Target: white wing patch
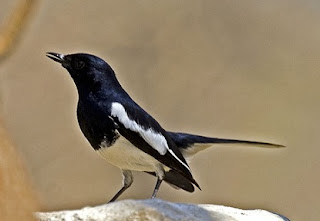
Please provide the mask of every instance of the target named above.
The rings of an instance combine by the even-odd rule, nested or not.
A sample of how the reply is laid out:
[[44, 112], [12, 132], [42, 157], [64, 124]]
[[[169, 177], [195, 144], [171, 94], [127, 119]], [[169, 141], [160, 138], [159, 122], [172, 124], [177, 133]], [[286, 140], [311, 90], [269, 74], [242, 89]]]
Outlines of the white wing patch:
[[168, 152], [173, 156], [184, 166], [189, 170], [190, 170], [188, 166], [177, 157], [174, 153], [169, 147], [167, 142], [164, 136], [161, 134], [154, 131], [150, 128], [146, 130], [136, 122], [135, 121], [130, 119], [127, 114], [124, 108], [120, 103], [116, 102], [113, 102], [111, 108], [111, 114], [113, 117], [117, 117], [119, 121], [123, 124], [126, 129], [129, 129], [140, 134], [141, 137], [153, 148], [159, 152], [159, 154], [164, 155]]
[[140, 134], [143, 138], [149, 145], [155, 149], [162, 155], [166, 154], [166, 153], [168, 149], [168, 145], [166, 139], [160, 134], [155, 132], [150, 128], [147, 130], [144, 129], [134, 121], [130, 119], [129, 118], [123, 106], [119, 103], [112, 103], [111, 115], [114, 117], [117, 117], [120, 122], [124, 125], [124, 127]]

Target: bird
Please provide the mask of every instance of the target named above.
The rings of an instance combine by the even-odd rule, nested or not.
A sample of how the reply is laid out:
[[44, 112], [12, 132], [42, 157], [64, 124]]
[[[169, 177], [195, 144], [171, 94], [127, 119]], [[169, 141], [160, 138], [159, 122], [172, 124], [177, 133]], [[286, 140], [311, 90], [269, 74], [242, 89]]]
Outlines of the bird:
[[188, 164], [189, 159], [198, 152], [207, 148], [215, 144], [240, 144], [276, 148], [285, 147], [282, 145], [264, 142], [208, 137], [187, 133], [167, 131], [149, 114], [133, 100], [120, 84], [113, 69], [106, 61], [92, 54], [82, 53], [69, 54], [65, 55], [53, 52], [47, 52], [46, 56], [62, 65], [69, 73], [74, 82], [78, 92], [77, 117], [80, 128], [83, 134], [96, 152], [100, 154], [107, 162], [121, 169], [123, 177], [123, 184], [119, 191], [115, 194], [109, 202], [117, 200], [120, 195], [132, 185], [133, 181], [133, 171], [145, 172], [156, 177], [157, 179], [151, 198], [155, 198], [163, 181], [178, 189], [182, 189], [189, 192], [194, 192], [195, 187], [201, 190], [200, 186], [193, 177], [191, 170]]

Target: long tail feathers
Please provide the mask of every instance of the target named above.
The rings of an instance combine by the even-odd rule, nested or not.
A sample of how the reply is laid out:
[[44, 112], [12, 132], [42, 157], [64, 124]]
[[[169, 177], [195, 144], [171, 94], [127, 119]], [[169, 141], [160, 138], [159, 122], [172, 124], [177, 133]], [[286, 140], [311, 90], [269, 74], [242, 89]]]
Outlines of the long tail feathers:
[[239, 140], [231, 139], [213, 138], [208, 138], [209, 143], [212, 144], [246, 144], [252, 146], [257, 146], [267, 148], [282, 148], [286, 146], [278, 144], [277, 144], [265, 142], [253, 141]]
[[[184, 133], [168, 132], [168, 133], [172, 140], [177, 146], [181, 152], [183, 156], [187, 159], [194, 155], [198, 152], [203, 150], [215, 144], [232, 144], [247, 145], [259, 147], [270, 148], [282, 148], [286, 146], [266, 142], [252, 141], [232, 139], [228, 139], [207, 137], [190, 134]], [[182, 176], [175, 171], [166, 172], [164, 180], [169, 183], [175, 186], [183, 189], [190, 192], [194, 191], [192, 184], [196, 186], [201, 190], [197, 182], [192, 178], [188, 179]], [[150, 173], [148, 174], [155, 175], [154, 173]]]
[[250, 141], [245, 140], [229, 139], [217, 138], [207, 137], [195, 135], [190, 134], [182, 133], [169, 132], [169, 134], [173, 140], [179, 148], [183, 155], [188, 158], [189, 157], [195, 154], [200, 151], [205, 149], [215, 144], [230, 144], [235, 145], [233, 144], [246, 145], [267, 148], [282, 148], [286, 146], [266, 142]]

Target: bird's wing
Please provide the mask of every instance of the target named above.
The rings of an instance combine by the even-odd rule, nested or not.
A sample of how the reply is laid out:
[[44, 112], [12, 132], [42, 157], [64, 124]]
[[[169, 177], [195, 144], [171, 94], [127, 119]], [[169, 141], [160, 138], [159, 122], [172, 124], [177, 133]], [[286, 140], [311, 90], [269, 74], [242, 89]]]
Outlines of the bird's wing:
[[[175, 188], [182, 189], [189, 192], [194, 192], [194, 187], [191, 182], [181, 175], [175, 171], [173, 170], [169, 170], [171, 171], [165, 172], [164, 181], [166, 182]], [[155, 176], [157, 175], [153, 172], [145, 172], [151, 175]]]
[[159, 123], [135, 103], [125, 103], [113, 102], [111, 106], [111, 116], [119, 126], [118, 129], [119, 133], [132, 143], [135, 146], [146, 153], [152, 156], [166, 166], [176, 171], [182, 175], [197, 186], [198, 185], [192, 176], [189, 166], [179, 150], [166, 132], [159, 124]]
[[184, 157], [188, 157], [193, 155], [200, 151], [209, 147], [215, 144], [240, 144], [254, 146], [269, 148], [278, 148], [285, 147], [282, 145], [264, 142], [254, 141], [241, 140], [233, 139], [227, 139], [221, 138], [207, 137], [196, 135], [184, 133], [171, 132], [167, 132], [168, 134], [176, 145], [180, 150], [183, 153]]

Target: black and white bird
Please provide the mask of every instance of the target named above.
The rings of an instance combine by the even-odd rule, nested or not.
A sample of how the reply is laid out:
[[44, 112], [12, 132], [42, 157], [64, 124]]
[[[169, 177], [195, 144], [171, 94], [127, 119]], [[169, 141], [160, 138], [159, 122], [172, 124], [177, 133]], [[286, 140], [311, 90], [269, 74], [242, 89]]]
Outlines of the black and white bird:
[[191, 134], [171, 132], [163, 129], [159, 123], [136, 103], [121, 86], [116, 77], [115, 73], [108, 63], [96, 56], [82, 53], [65, 55], [51, 52], [47, 52], [47, 56], [60, 64], [67, 69], [74, 81], [77, 88], [79, 99], [78, 101], [77, 112], [78, 121], [82, 132], [96, 152], [100, 154], [106, 161], [121, 169], [123, 174], [123, 186], [110, 201], [111, 202], [115, 200], [132, 184], [133, 180], [132, 171], [142, 171], [153, 175], [157, 177], [157, 181], [151, 198], [156, 197], [160, 185], [163, 180], [176, 188], [180, 188], [190, 192], [194, 192], [194, 185], [200, 189], [198, 184], [193, 177], [189, 166], [186, 160], [199, 151], [211, 146], [213, 144], [237, 143], [268, 147], [284, 147], [280, 145], [262, 142], [205, 137]]

